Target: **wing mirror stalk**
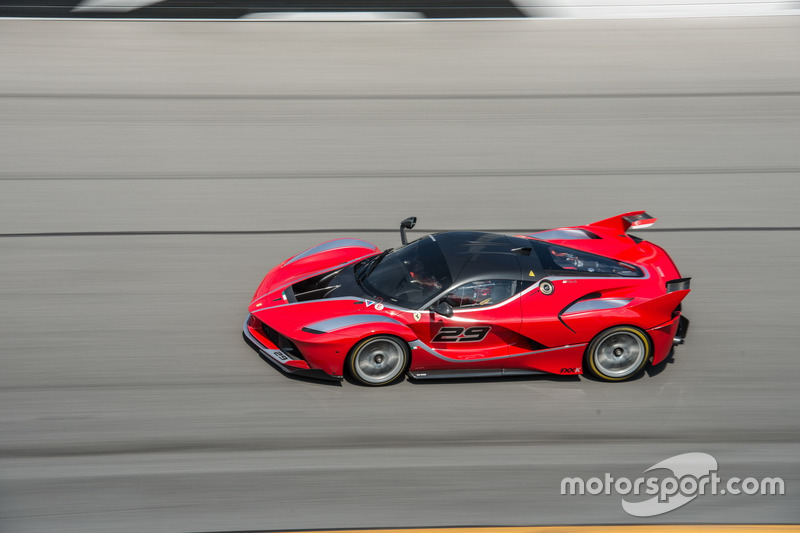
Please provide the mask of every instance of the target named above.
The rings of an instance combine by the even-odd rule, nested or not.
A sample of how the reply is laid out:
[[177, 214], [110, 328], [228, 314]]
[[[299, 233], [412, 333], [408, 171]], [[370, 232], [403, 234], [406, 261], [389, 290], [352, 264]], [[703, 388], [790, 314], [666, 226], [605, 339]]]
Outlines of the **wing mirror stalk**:
[[402, 244], [404, 245], [408, 244], [406, 234], [406, 229], [413, 229], [416, 223], [417, 218], [413, 216], [407, 218], [402, 221], [400, 226], [401, 240]]

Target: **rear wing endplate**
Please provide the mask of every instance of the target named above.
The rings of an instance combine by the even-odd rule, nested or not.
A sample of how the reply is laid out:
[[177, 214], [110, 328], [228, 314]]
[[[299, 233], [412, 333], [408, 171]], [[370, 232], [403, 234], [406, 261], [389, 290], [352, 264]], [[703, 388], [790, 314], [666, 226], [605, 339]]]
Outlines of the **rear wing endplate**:
[[631, 229], [644, 229], [653, 225], [658, 220], [644, 211], [637, 211], [626, 213], [592, 223], [586, 227], [592, 227], [603, 228], [624, 233]]

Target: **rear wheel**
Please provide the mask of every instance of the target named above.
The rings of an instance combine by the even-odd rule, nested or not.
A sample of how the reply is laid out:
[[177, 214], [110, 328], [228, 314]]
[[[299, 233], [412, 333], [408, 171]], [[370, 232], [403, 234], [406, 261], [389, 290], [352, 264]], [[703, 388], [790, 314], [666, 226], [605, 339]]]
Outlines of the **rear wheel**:
[[348, 367], [353, 378], [363, 385], [376, 386], [387, 385], [399, 379], [408, 365], [409, 359], [409, 350], [406, 343], [395, 337], [382, 335], [370, 337], [359, 342], [353, 349], [350, 356]]
[[603, 381], [623, 381], [638, 375], [643, 369], [652, 354], [652, 349], [650, 341], [646, 334], [638, 328], [630, 326], [617, 326], [604, 331], [594, 338], [587, 349], [586, 359], [586, 365], [593, 376]]

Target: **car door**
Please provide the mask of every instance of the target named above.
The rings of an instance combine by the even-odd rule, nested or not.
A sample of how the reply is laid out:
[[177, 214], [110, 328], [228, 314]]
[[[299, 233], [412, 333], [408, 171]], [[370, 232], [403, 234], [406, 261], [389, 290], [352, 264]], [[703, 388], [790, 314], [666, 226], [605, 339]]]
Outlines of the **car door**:
[[451, 289], [431, 307], [441, 302], [445, 302], [452, 307], [453, 313], [450, 318], [430, 309], [421, 313], [420, 320], [411, 326], [422, 343], [414, 353], [415, 368], [432, 370], [441, 369], [463, 370], [472, 369], [501, 369], [509, 353], [509, 345], [518, 335], [521, 323], [521, 311], [519, 298], [515, 298], [520, 282], [515, 280], [489, 279], [468, 282]]

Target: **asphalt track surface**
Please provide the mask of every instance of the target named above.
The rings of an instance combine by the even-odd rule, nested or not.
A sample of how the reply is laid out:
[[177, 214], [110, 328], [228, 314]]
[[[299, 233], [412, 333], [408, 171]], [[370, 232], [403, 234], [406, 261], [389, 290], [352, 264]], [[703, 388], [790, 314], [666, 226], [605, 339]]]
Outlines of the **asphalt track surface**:
[[[702, 496], [652, 523], [795, 523], [800, 521], [800, 366], [798, 360], [800, 281], [800, 19], [775, 17], [758, 19], [351, 24], [229, 24], [0, 21], [0, 424], [0, 531], [193, 531], [269, 529], [643, 523], [623, 513], [619, 496], [561, 496], [563, 476], [640, 476], [646, 468], [677, 453], [706, 452], [718, 459], [722, 478], [782, 476], [785, 496]], [[468, 228], [519, 231], [588, 222], [633, 209], [646, 209], [660, 220], [648, 238], [665, 247], [694, 285], [684, 309], [693, 322], [688, 340], [668, 362], [629, 384], [602, 384], [583, 378], [539, 377], [520, 379], [404, 383], [380, 389], [289, 379], [260, 359], [242, 340], [240, 330], [249, 298], [266, 269], [294, 253], [339, 234], [365, 238], [383, 247], [396, 245], [398, 220], [417, 214], [421, 230]]]

